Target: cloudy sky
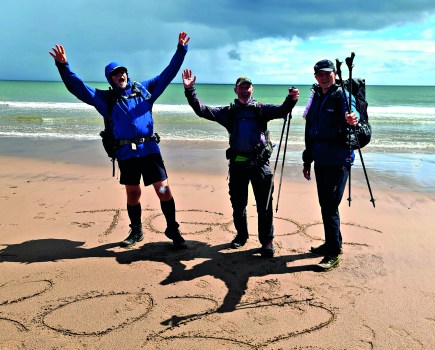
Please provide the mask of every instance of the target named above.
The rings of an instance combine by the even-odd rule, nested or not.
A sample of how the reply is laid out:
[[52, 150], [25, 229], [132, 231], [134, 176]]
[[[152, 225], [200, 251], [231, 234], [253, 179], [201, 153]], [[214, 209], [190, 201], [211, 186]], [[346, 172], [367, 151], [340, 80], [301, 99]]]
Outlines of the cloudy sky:
[[[353, 75], [366, 78], [367, 84], [379, 85], [435, 85], [435, 0], [336, 0], [254, 0], [248, 1], [226, 0], [141, 0], [134, 1], [104, 0], [14, 0], [2, 3], [0, 70], [0, 79], [25, 80], [60, 80], [48, 51], [55, 43], [64, 44], [71, 67], [85, 81], [104, 81], [104, 66], [110, 61], [119, 61], [127, 65], [132, 79], [143, 80], [158, 74], [166, 66], [175, 50], [179, 31], [186, 31], [191, 37], [188, 53], [183, 66], [193, 70], [198, 83], [233, 83], [237, 75], [249, 75], [256, 84], [311, 84], [313, 80], [313, 64], [323, 58], [344, 60], [354, 51], [355, 55]], [[347, 68], [344, 63], [342, 68], [347, 76]], [[178, 76], [173, 82], [182, 82]]]

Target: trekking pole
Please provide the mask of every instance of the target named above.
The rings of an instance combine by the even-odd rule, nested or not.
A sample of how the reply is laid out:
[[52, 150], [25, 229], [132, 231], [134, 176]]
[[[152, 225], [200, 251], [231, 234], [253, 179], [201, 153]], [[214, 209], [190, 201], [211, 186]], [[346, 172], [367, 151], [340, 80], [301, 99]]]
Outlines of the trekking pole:
[[280, 151], [283, 137], [287, 120], [287, 115], [284, 119], [281, 135], [279, 145], [278, 147], [276, 159], [274, 167], [274, 171], [273, 171], [271, 183], [268, 196], [266, 207], [266, 211], [267, 210], [269, 206], [272, 193], [273, 186], [274, 182], [274, 179], [276, 171], [279, 158]]
[[288, 116], [287, 116], [289, 120], [287, 126], [286, 137], [285, 141], [283, 157], [281, 170], [279, 186], [278, 190], [276, 208], [276, 212], [278, 211], [278, 207], [280, 195], [283, 174], [285, 162], [286, 153], [288, 137], [289, 135], [290, 122], [292, 117], [291, 113], [289, 113]]
[[[337, 75], [339, 76], [340, 83], [343, 94], [345, 91], [344, 83], [341, 72], [341, 68], [342, 62], [340, 62], [337, 57], [336, 62]], [[348, 188], [348, 198], [349, 208], [351, 205], [351, 167], [349, 164]], [[347, 109], [350, 114], [351, 108], [351, 97], [349, 97], [349, 102], [345, 97], [345, 101]], [[350, 139], [350, 133], [348, 134], [349, 152], [349, 163], [350, 161], [351, 150]], [[350, 93], [349, 91], [349, 96], [351, 96]]]
[[[352, 103], [352, 76], [353, 60], [355, 56], [354, 52], [352, 52], [350, 57], [346, 57], [345, 61], [349, 71], [349, 95], [348, 100], [349, 98], [348, 109], [348, 113], [351, 113]], [[348, 200], [349, 204], [349, 208], [351, 204], [351, 185], [350, 187], [351, 181], [351, 156], [352, 152], [351, 139], [351, 135], [349, 131], [348, 135], [349, 151], [349, 198]], [[357, 138], [355, 126], [351, 127], [353, 128], [355, 138]]]
[[[375, 200], [373, 197], [371, 188], [366, 169], [362, 154], [362, 153], [357, 135], [356, 127], [354, 125], [353, 127], [354, 133], [357, 144], [358, 153], [361, 160], [362, 165], [369, 192], [371, 199], [369, 200], [373, 203], [373, 207], [375, 207]], [[348, 109], [350, 105], [351, 107], [352, 85], [352, 76], [353, 60], [355, 56], [354, 52], [351, 52], [351, 57], [347, 57], [346, 60], [346, 65], [348, 66], [349, 70], [349, 100]], [[350, 133], [349, 135], [349, 145], [350, 143]], [[350, 168], [349, 170], [349, 180], [350, 178]], [[349, 108], [349, 112], [350, 114], [350, 110]]]

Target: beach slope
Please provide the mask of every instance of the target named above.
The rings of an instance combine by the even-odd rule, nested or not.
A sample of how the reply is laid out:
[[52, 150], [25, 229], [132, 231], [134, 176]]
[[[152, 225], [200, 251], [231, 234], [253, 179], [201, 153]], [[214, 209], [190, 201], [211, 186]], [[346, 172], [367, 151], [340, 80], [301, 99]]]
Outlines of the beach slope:
[[72, 160], [66, 150], [52, 160], [0, 155], [2, 166], [0, 177], [0, 349], [133, 349], [435, 349], [435, 236], [432, 231], [434, 226], [435, 199], [433, 195], [377, 187], [375, 178], [372, 183], [377, 208], [372, 207], [365, 183], [355, 183], [352, 187], [352, 206], [348, 206], [345, 195], [341, 208], [344, 253], [339, 267], [329, 272], [319, 272], [316, 265], [321, 258], [309, 253], [309, 248], [322, 243], [323, 232], [314, 179], [310, 183], [302, 179], [301, 168], [295, 171], [301, 178], [283, 180], [278, 211], [275, 216], [275, 258], [264, 259], [257, 253], [258, 245], [255, 202], [251, 192], [248, 207], [250, 238], [245, 246], [237, 250], [229, 249], [229, 243], [235, 234], [227, 188], [227, 172], [223, 147], [185, 142], [162, 148], [178, 211], [176, 215], [189, 246], [187, 251], [174, 251], [163, 233], [165, 226], [157, 198], [150, 188], [144, 188], [142, 197], [144, 240], [131, 249], [120, 249], [117, 244], [127, 236], [129, 222], [125, 207], [125, 190], [111, 174], [110, 162], [103, 156], [100, 144], [94, 143], [90, 154], [99, 154], [95, 161], [81, 164], [74, 159], [86, 158], [87, 150]]

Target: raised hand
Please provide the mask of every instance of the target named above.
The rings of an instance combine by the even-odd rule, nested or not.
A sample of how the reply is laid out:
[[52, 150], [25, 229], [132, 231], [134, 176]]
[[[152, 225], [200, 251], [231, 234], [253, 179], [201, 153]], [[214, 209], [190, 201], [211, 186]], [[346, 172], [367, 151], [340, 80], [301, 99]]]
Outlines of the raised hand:
[[189, 88], [193, 87], [196, 81], [196, 76], [193, 76], [192, 78], [192, 70], [186, 69], [182, 72], [182, 76], [183, 84], [185, 89], [189, 89]]
[[67, 61], [67, 59], [64, 47], [61, 45], [56, 44], [55, 47], [52, 48], [52, 51], [49, 51], [49, 53], [55, 60], [56, 61], [62, 63], [66, 63]]
[[180, 32], [179, 34], [179, 38], [178, 40], [179, 44], [183, 45], [181, 46], [186, 46], [188, 43], [190, 39], [190, 35], [189, 37], [186, 32]]

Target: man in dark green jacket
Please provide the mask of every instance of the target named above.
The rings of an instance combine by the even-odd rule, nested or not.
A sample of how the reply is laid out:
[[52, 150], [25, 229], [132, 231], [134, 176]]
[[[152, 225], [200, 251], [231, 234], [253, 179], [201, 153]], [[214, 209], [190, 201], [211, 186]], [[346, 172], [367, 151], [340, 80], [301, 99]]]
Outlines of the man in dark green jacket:
[[254, 88], [250, 79], [244, 76], [238, 78], [234, 88], [237, 97], [232, 105], [220, 107], [210, 107], [204, 104], [198, 99], [196, 90], [194, 86], [196, 79], [191, 70], [185, 69], [182, 75], [185, 92], [188, 102], [198, 116], [218, 123], [224, 127], [230, 135], [230, 147], [227, 151], [227, 158], [229, 162], [229, 191], [233, 212], [233, 219], [237, 234], [231, 243], [231, 248], [238, 248], [244, 245], [248, 239], [247, 214], [246, 209], [248, 198], [248, 187], [250, 182], [254, 192], [258, 217], [258, 235], [261, 245], [260, 252], [263, 257], [274, 257], [273, 237], [274, 239], [272, 200], [267, 207], [268, 194], [272, 184], [273, 173], [269, 165], [271, 149], [267, 128], [267, 124], [271, 119], [285, 118], [291, 112], [299, 97], [299, 90], [290, 88], [288, 94], [282, 105], [262, 104], [257, 102], [253, 97]]

